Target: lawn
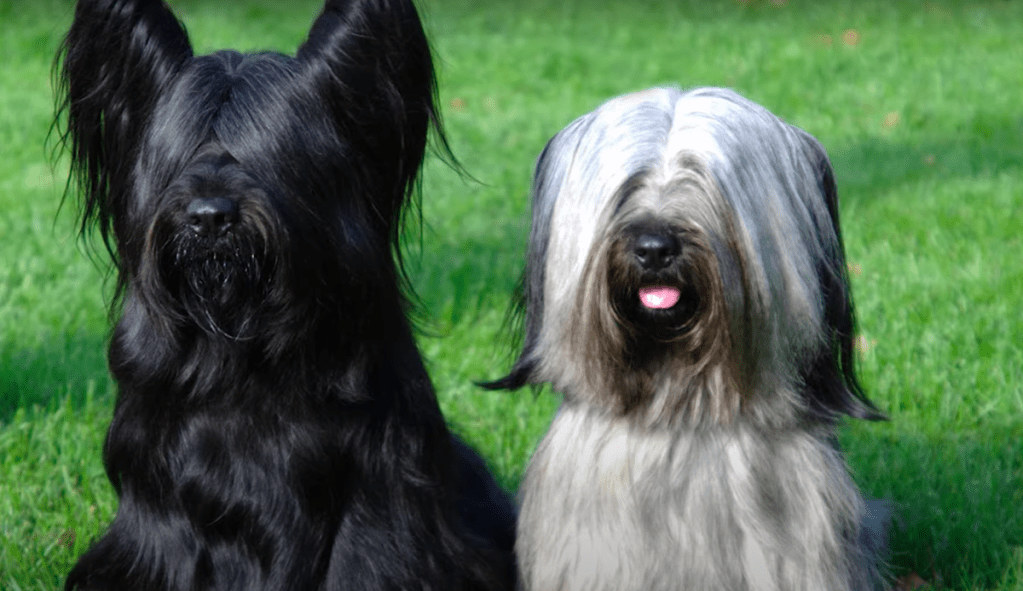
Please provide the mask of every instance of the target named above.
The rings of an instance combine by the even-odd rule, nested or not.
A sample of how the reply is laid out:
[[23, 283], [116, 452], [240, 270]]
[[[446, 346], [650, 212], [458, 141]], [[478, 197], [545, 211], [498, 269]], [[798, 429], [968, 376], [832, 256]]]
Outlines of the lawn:
[[[440, 80], [440, 100], [451, 147], [469, 175], [459, 174], [435, 157], [427, 162], [423, 186], [423, 230], [408, 241], [411, 274], [422, 301], [421, 345], [450, 422], [485, 454], [503, 484], [513, 490], [557, 403], [554, 395], [482, 392], [472, 381], [497, 377], [509, 367], [513, 348], [502, 321], [523, 262], [531, 166], [548, 138], [571, 120], [616, 94], [660, 84], [731, 86], [818, 137], [829, 150], [836, 172], [861, 335], [861, 378], [870, 395], [892, 418], [888, 423], [845, 423], [840, 438], [858, 483], [868, 496], [890, 498], [901, 507], [893, 534], [892, 572], [906, 583], [922, 580], [939, 589], [1023, 591], [1023, 138], [1023, 81], [1023, 2], [962, 2], [716, 2], [588, 0], [424, 0], [419, 4], [434, 45]], [[0, 590], [52, 590], [113, 514], [117, 504], [102, 470], [100, 448], [114, 398], [104, 354], [109, 322], [105, 304], [112, 288], [102, 252], [77, 240], [74, 199], [60, 208], [67, 161], [51, 159], [46, 139], [52, 117], [51, 60], [73, 11], [71, 0], [0, 0], [0, 416]], [[172, 0], [200, 53], [219, 48], [295, 50], [318, 8], [318, 1], [234, 0]]]

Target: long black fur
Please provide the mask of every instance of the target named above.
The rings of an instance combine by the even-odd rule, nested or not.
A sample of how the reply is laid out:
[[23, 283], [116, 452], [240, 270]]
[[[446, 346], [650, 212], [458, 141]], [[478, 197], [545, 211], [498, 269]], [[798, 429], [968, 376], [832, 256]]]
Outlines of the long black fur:
[[120, 390], [104, 449], [105, 468], [120, 502], [110, 529], [78, 561], [67, 579], [66, 589], [239, 590], [507, 589], [512, 586], [514, 510], [473, 451], [449, 435], [407, 320], [410, 297], [399, 254], [404, 215], [414, 205], [417, 179], [431, 127], [444, 142], [434, 105], [435, 83], [430, 51], [415, 9], [408, 0], [328, 0], [296, 56], [225, 51], [194, 57], [185, 29], [161, 0], [81, 0], [57, 61], [61, 139], [71, 152], [73, 177], [82, 193], [82, 233], [97, 231], [114, 260], [117, 282], [109, 363]]

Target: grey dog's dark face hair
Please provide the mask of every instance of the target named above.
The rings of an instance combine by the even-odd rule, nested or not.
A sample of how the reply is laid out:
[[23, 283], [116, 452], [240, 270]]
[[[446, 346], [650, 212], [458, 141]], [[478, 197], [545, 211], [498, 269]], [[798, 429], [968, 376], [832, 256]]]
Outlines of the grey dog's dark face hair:
[[[854, 317], [838, 220], [837, 191], [825, 150], [814, 138], [730, 90], [658, 88], [616, 98], [573, 122], [551, 140], [537, 161], [533, 187], [533, 219], [527, 265], [523, 279], [524, 347], [509, 375], [487, 386], [510, 388], [549, 382], [570, 401], [587, 401], [650, 424], [728, 423], [742, 419], [776, 426], [810, 418], [831, 422], [843, 414], [864, 418], [882, 417], [861, 391], [854, 372]], [[679, 302], [669, 309], [650, 309], [639, 305], [639, 288], [664, 284], [678, 289]], [[641, 263], [638, 247], [652, 240], [667, 254], [655, 269]]]

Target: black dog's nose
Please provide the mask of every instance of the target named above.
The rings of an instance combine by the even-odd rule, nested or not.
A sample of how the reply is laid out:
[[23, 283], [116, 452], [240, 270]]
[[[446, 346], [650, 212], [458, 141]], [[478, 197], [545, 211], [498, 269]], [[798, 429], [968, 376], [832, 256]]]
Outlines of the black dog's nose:
[[217, 236], [225, 232], [237, 221], [238, 215], [237, 206], [233, 200], [222, 197], [196, 198], [189, 203], [186, 209], [187, 222], [196, 233], [202, 236]]
[[678, 240], [669, 234], [653, 233], [643, 233], [636, 238], [633, 248], [635, 256], [644, 269], [651, 270], [660, 270], [670, 265], [675, 257], [679, 254], [680, 248]]

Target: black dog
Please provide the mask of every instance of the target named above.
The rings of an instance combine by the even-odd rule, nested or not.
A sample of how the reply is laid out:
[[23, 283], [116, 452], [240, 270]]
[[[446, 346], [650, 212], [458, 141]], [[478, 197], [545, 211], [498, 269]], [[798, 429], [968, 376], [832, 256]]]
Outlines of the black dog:
[[195, 57], [183, 26], [160, 0], [81, 0], [59, 56], [59, 116], [68, 118], [62, 140], [71, 150], [73, 174], [84, 194], [82, 232], [97, 228], [115, 262], [119, 287], [113, 309], [119, 315], [108, 357], [120, 391], [104, 451], [106, 470], [120, 501], [110, 530], [80, 559], [67, 580], [67, 589], [240, 590], [506, 589], [512, 586], [513, 508], [474, 453], [449, 435], [407, 320], [408, 291], [398, 245], [405, 214], [413, 200], [429, 129], [439, 131], [431, 54], [415, 9], [408, 0], [329, 0], [294, 58], [274, 53], [241, 54], [229, 51]]

